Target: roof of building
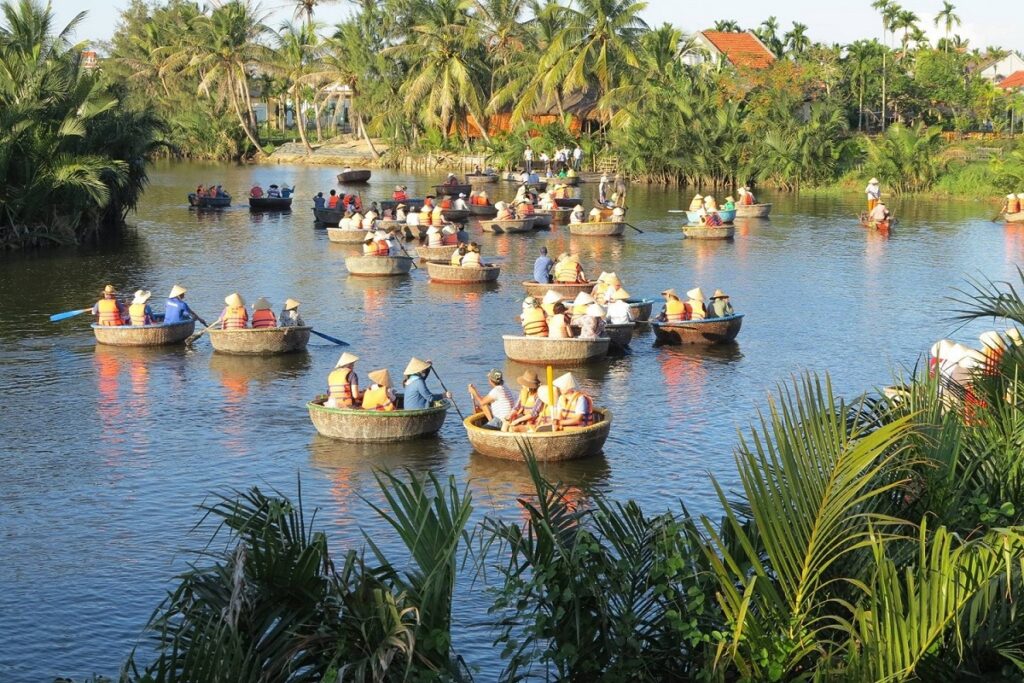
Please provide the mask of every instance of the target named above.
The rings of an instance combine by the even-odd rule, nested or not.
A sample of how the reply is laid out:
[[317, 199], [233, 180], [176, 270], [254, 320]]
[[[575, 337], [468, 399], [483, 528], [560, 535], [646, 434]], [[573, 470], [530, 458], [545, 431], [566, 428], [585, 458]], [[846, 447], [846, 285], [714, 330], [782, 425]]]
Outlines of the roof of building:
[[998, 84], [999, 87], [1005, 89], [1015, 89], [1024, 87], [1024, 70], [1020, 70], [1012, 74]]
[[749, 32], [731, 32], [705, 31], [701, 33], [706, 40], [726, 58], [734, 67], [759, 69], [769, 67], [775, 60], [775, 56], [756, 36]]

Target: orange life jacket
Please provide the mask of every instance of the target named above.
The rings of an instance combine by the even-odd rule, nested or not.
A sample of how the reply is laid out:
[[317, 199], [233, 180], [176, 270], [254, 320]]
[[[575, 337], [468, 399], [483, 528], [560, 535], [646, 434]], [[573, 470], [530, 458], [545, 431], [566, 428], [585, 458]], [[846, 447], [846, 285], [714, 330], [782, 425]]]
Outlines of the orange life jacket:
[[1022, 208], [1020, 199], [1016, 198], [1011, 200], [1009, 198], [1007, 201], [1007, 206], [1006, 213], [1011, 213], [1009, 214], [1020, 212]]
[[151, 324], [152, 322], [146, 314], [147, 305], [143, 303], [144, 304], [132, 304], [129, 308], [129, 317], [132, 325], [142, 325]]
[[381, 240], [375, 243], [376, 247], [375, 251], [375, 255], [380, 256], [388, 256], [390, 253], [390, 249], [387, 241]]
[[440, 208], [446, 210], [452, 208], [452, 201], [447, 197], [440, 202]]
[[458, 245], [458, 238], [456, 233], [443, 233], [441, 237], [441, 244], [445, 246]]
[[397, 201], [404, 201], [408, 199], [408, 194], [403, 191], [394, 191], [393, 194], [393, 199]]
[[97, 324], [104, 326], [120, 326], [124, 324], [117, 301], [113, 299], [100, 299], [97, 304], [98, 317]]
[[376, 386], [367, 390], [364, 394], [362, 404], [362, 408], [368, 410], [391, 411], [395, 410], [394, 404], [388, 396], [386, 387]]
[[669, 322], [680, 322], [687, 319], [686, 312], [686, 306], [683, 302], [676, 299], [669, 299], [665, 304], [666, 320]]
[[222, 329], [227, 330], [245, 329], [248, 321], [248, 314], [244, 306], [228, 306], [222, 315]]
[[252, 321], [252, 329], [271, 328], [276, 327], [277, 322], [273, 311], [269, 310], [258, 310], [253, 312]]
[[339, 197], [337, 195], [333, 195], [328, 198], [327, 207], [331, 209], [336, 209], [339, 201]]
[[588, 426], [592, 424], [594, 418], [592, 400], [588, 395], [578, 392], [571, 399], [566, 395], [560, 396], [557, 403], [557, 410], [560, 420], [564, 421], [576, 414], [575, 407], [577, 400], [583, 399], [585, 407], [585, 412], [583, 416], [582, 426]]
[[354, 399], [351, 386], [352, 381], [358, 383], [358, 378], [349, 366], [334, 369], [328, 376], [329, 396], [334, 399], [335, 405], [345, 407], [352, 407], [354, 403]]

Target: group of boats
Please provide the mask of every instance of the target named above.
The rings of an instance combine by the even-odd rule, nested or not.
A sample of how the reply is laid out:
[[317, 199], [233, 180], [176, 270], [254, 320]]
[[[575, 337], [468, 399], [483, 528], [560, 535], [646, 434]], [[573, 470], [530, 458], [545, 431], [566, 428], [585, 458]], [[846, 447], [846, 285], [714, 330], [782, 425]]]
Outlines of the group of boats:
[[772, 203], [761, 203], [759, 204], [739, 204], [733, 209], [720, 209], [713, 212], [718, 215], [721, 225], [712, 225], [707, 222], [708, 213], [704, 211], [698, 211], [686, 210], [687, 225], [683, 226], [682, 230], [686, 238], [703, 240], [718, 239], [732, 239], [735, 235], [735, 227], [734, 222], [736, 218], [753, 219], [769, 218], [772, 207]]

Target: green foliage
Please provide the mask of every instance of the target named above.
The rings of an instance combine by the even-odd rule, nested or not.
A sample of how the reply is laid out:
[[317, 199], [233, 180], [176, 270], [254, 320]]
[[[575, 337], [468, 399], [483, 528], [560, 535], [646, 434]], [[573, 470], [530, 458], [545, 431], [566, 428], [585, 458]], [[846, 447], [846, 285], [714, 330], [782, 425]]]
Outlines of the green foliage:
[[922, 123], [913, 128], [898, 124], [892, 125], [881, 139], [867, 139], [867, 159], [874, 173], [896, 194], [924, 191], [930, 188], [944, 169], [944, 164], [939, 157], [942, 142], [939, 127], [927, 127]]

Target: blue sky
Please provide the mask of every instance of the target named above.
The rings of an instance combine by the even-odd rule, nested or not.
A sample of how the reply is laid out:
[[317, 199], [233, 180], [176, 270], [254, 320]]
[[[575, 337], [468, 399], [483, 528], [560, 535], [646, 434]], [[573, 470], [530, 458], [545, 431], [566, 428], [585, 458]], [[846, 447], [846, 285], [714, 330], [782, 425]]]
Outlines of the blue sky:
[[[880, 35], [880, 23], [868, 0], [848, 0], [842, 4], [823, 0], [775, 0], [771, 4], [760, 0], [734, 0], [723, 4], [693, 2], [686, 0], [649, 0], [644, 16], [649, 24], [672, 23], [688, 31], [709, 28], [716, 19], [733, 19], [746, 28], [756, 25], [773, 13], [785, 29], [795, 20], [807, 24], [812, 39], [824, 42], [849, 42], [861, 37]], [[1022, 24], [1021, 3], [1017, 0], [959, 0], [957, 11], [964, 24], [954, 31], [970, 40], [972, 48], [996, 45], [1015, 50], [1024, 50], [1024, 38], [1019, 29]], [[106, 40], [111, 36], [117, 23], [120, 9], [128, 4], [128, 0], [51, 0], [61, 27], [80, 11], [89, 10], [76, 35], [81, 40]], [[903, 0], [900, 4], [922, 16], [922, 26], [933, 36], [942, 35], [931, 22], [942, 5], [941, 0]], [[323, 0], [317, 14], [319, 21], [330, 23], [339, 21], [352, 11], [352, 4], [343, 0], [332, 2]], [[263, 0], [261, 7], [270, 14], [268, 22], [274, 27], [291, 18], [293, 4], [284, 0]]]

